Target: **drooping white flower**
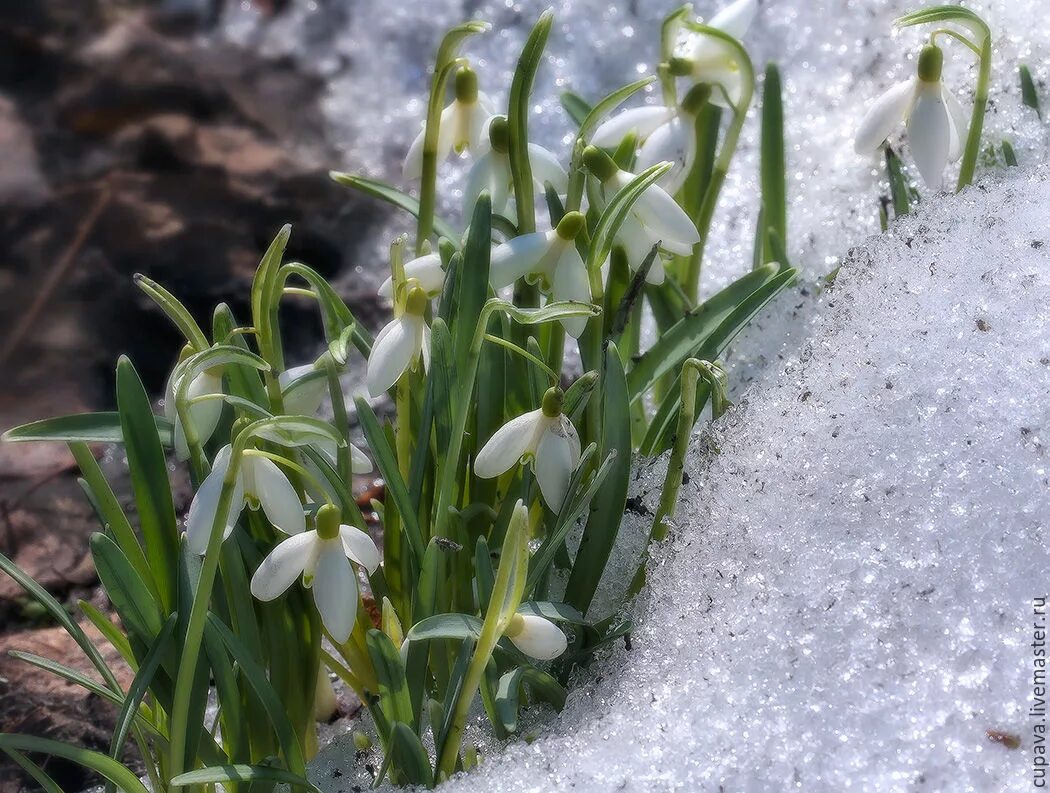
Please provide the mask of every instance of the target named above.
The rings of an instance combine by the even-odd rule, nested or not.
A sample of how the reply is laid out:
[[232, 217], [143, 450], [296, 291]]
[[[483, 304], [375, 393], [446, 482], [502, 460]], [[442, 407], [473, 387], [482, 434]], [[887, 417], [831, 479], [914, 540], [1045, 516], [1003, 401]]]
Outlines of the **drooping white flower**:
[[[444, 284], [445, 272], [442, 266], [441, 255], [435, 252], [418, 257], [409, 261], [404, 264], [404, 273], [406, 281], [415, 279], [428, 297], [434, 297], [440, 294]], [[390, 299], [394, 298], [393, 291], [393, 281], [391, 276], [386, 279], [377, 290], [379, 296]]]
[[959, 101], [941, 81], [943, 54], [936, 45], [926, 45], [919, 55], [917, 76], [893, 86], [874, 102], [861, 122], [855, 138], [854, 147], [857, 153], [864, 154], [877, 150], [896, 126], [906, 119], [909, 144], [918, 169], [926, 185], [934, 189], [940, 189], [944, 169], [949, 161], [955, 161], [962, 153], [968, 128], [967, 114]]
[[[230, 535], [245, 505], [254, 510], [261, 509], [270, 523], [285, 534], [297, 534], [305, 531], [305, 518], [302, 504], [297, 493], [288, 478], [272, 460], [259, 456], [246, 454], [241, 457], [229, 510], [224, 519], [223, 541]], [[218, 510], [223, 481], [231, 463], [232, 446], [226, 445], [216, 455], [211, 471], [205, 478], [194, 496], [186, 517], [185, 528], [188, 547], [195, 553], [204, 555]]]
[[[223, 403], [221, 399], [207, 399], [190, 406], [189, 415], [200, 443], [204, 444], [215, 431], [221, 416]], [[165, 416], [174, 426], [174, 443], [177, 459], [184, 460], [189, 459], [189, 450], [183, 426], [177, 410], [176, 395], [179, 384], [174, 370], [168, 380], [165, 391]], [[186, 390], [186, 399], [191, 401], [199, 397], [210, 394], [218, 394], [223, 392], [222, 375], [216, 370], [206, 370], [196, 375], [190, 382]]]
[[[478, 91], [477, 73], [468, 67], [458, 69], [455, 78], [455, 99], [443, 109], [440, 118], [436, 154], [438, 163], [444, 161], [452, 151], [461, 154], [466, 151], [477, 154], [483, 151], [487, 145], [487, 140], [483, 133], [485, 124], [493, 114], [492, 104], [486, 95]], [[425, 126], [410, 146], [403, 167], [403, 175], [406, 180], [420, 178], [422, 174], [423, 153], [426, 131]]]
[[[711, 36], [697, 33], [691, 36], [686, 57], [691, 78], [696, 82], [720, 86], [725, 91], [716, 90], [711, 93], [711, 102], [723, 107], [737, 106], [741, 98], [742, 77], [733, 48], [725, 42]], [[717, 29], [738, 40], [742, 39], [757, 15], [759, 0], [736, 0], [717, 13], [705, 23], [709, 27]]]
[[524, 456], [532, 458], [534, 472], [544, 501], [553, 511], [560, 509], [568, 488], [569, 481], [579, 461], [581, 452], [579, 437], [570, 420], [561, 413], [564, 396], [560, 388], [550, 388], [544, 396], [542, 407], [512, 419], [497, 430], [475, 457], [474, 475], [485, 479], [497, 477], [516, 465]]
[[291, 536], [279, 543], [263, 561], [252, 577], [250, 587], [252, 593], [258, 600], [269, 601], [281, 595], [301, 576], [304, 587], [312, 589], [315, 603], [324, 626], [336, 642], [341, 643], [348, 639], [356, 620], [358, 607], [358, 580], [351, 562], [358, 564], [372, 574], [380, 564], [380, 554], [375, 544], [366, 532], [356, 527], [339, 523], [339, 510], [329, 503], [318, 511], [315, 529]]
[[315, 415], [328, 391], [328, 383], [326, 373], [310, 364], [290, 368], [281, 373], [278, 378], [281, 389], [284, 412], [288, 415], [296, 415], [311, 416]]
[[567, 647], [567, 638], [561, 629], [551, 621], [541, 616], [517, 613], [513, 615], [504, 635], [523, 653], [538, 660], [551, 660], [561, 655]]
[[367, 365], [366, 380], [370, 394], [374, 397], [379, 396], [393, 386], [409, 367], [414, 368], [421, 358], [425, 367], [429, 366], [430, 350], [430, 330], [423, 317], [428, 301], [426, 294], [422, 288], [413, 285], [409, 290], [404, 311], [382, 329], [375, 339]]
[[674, 195], [682, 187], [695, 160], [696, 148], [695, 118], [712, 94], [708, 84], [698, 84], [691, 88], [678, 108], [649, 106], [630, 109], [608, 120], [598, 127], [590, 142], [602, 148], [614, 148], [629, 134], [634, 133], [640, 145], [635, 167], [641, 172], [661, 162], [672, 162], [672, 168], [659, 179], [658, 183], [667, 193]]
[[[490, 259], [490, 284], [497, 290], [510, 285], [519, 278], [527, 277], [531, 280], [539, 280], [556, 301], [591, 302], [590, 282], [586, 267], [575, 245], [575, 238], [585, 225], [585, 218], [580, 212], [569, 212], [562, 218], [556, 229], [522, 235], [498, 246], [492, 251]], [[587, 317], [581, 316], [561, 319], [566, 332], [578, 339], [586, 327]]]
[[[483, 189], [490, 192], [492, 213], [507, 215], [511, 197], [512, 177], [509, 155], [509, 133], [506, 117], [494, 116], [488, 124], [489, 150], [477, 158], [469, 173], [464, 192], [464, 217], [470, 218], [475, 204]], [[528, 151], [533, 181], [541, 190], [548, 181], [561, 196], [568, 190], [568, 176], [554, 155], [546, 149], [536, 144], [528, 143]]]
[[[616, 240], [628, 250], [631, 269], [636, 271], [654, 244], [659, 243], [660, 248], [677, 255], [689, 255], [694, 245], [700, 241], [700, 236], [693, 222], [686, 213], [664, 189], [654, 183], [644, 190], [633, 205], [627, 219], [618, 232]], [[621, 170], [603, 150], [591, 145], [584, 150], [584, 164], [604, 187], [608, 199], [636, 178], [634, 174]], [[650, 283], [661, 283], [664, 270], [654, 262], [654, 268], [650, 271], [648, 279]]]

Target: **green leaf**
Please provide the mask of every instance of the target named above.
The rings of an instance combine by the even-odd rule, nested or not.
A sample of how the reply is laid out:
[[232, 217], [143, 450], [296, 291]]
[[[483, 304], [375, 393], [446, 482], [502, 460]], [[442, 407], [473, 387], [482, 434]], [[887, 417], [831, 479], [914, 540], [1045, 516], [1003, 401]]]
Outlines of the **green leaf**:
[[615, 452], [612, 468], [595, 497], [565, 591], [564, 601], [586, 615], [615, 543], [625, 508], [630, 477], [632, 452], [630, 412], [630, 402], [625, 374], [615, 344], [610, 344], [606, 350], [603, 377], [603, 421], [602, 453], [606, 456]]
[[114, 760], [118, 760], [123, 752], [125, 742], [136, 718], [139, 714], [139, 708], [165, 655], [172, 644], [177, 615], [173, 614], [167, 620], [152, 645], [126, 694], [115, 724], [109, 754]]
[[178, 535], [166, 461], [156, 430], [156, 419], [152, 412], [150, 401], [136, 371], [128, 358], [122, 355], [117, 365], [116, 383], [117, 399], [130, 474], [146, 556], [160, 594], [162, 611], [165, 615], [173, 610], [176, 586], [173, 561], [178, 558]]
[[277, 416], [258, 420], [244, 430], [244, 443], [250, 438], [257, 438], [286, 446], [303, 447], [322, 442], [335, 442], [337, 446], [344, 446], [347, 442], [331, 424], [323, 420], [301, 416]]
[[359, 421], [375, 461], [386, 483], [387, 490], [398, 512], [417, 564], [422, 564], [425, 548], [411, 497], [401, 476], [396, 457], [371, 407], [362, 397], [357, 397], [355, 401]]
[[455, 301], [454, 311], [445, 319], [454, 334], [454, 361], [457, 377], [462, 377], [466, 371], [473, 337], [489, 293], [489, 273], [491, 245], [491, 200], [486, 190], [478, 199], [473, 209], [469, 232], [460, 266], [456, 268]]
[[138, 663], [125, 634], [115, 625], [111, 622], [110, 618], [93, 605], [80, 599], [77, 604], [85, 616], [114, 648], [129, 665], [133, 671], [137, 671]]
[[268, 312], [277, 305], [277, 291], [280, 287], [280, 272], [281, 263], [291, 232], [291, 225], [285, 224], [278, 232], [263, 255], [257, 268], [251, 289], [251, 315], [252, 321], [260, 337], [260, 344], [262, 347], [263, 337], [273, 330], [267, 328], [269, 320]]
[[[234, 364], [225, 368], [224, 373], [232, 396], [241, 398], [263, 409], [269, 408], [269, 400], [257, 368], [253, 366], [243, 366]], [[214, 309], [212, 322], [213, 337], [217, 343], [234, 346], [244, 351], [248, 351], [248, 346], [243, 334], [232, 332], [238, 327], [236, 319], [228, 305], [220, 304]]]
[[511, 84], [507, 118], [509, 134], [509, 148], [508, 155], [518, 214], [518, 227], [521, 235], [535, 231], [533, 184], [531, 165], [528, 150], [528, 118], [531, 94], [536, 76], [553, 22], [553, 12], [548, 9], [541, 14], [524, 45]]
[[107, 595], [119, 616], [130, 638], [139, 642], [145, 647], [151, 646], [165, 622], [160, 607], [116, 543], [107, 535], [96, 532], [91, 537], [90, 544], [93, 562]]
[[[762, 205], [762, 222], [763, 236], [767, 229], [771, 229], [783, 240], [787, 239], [786, 196], [786, 172], [783, 111], [780, 74], [776, 64], [769, 63], [766, 69], [763, 93], [760, 164]], [[768, 240], [764, 244], [764, 262], [777, 260]]]
[[9, 748], [5, 750], [8, 755], [22, 770], [36, 781], [40, 785], [40, 789], [47, 793], [64, 793], [57, 783], [38, 766], [22, 754], [14, 749]]
[[502, 311], [517, 323], [524, 325], [540, 324], [570, 317], [583, 316], [591, 317], [600, 315], [600, 308], [591, 304], [577, 301], [556, 301], [548, 303], [540, 308], [520, 308], [504, 300], [497, 298], [491, 298], [485, 306]]
[[650, 76], [631, 83], [616, 90], [609, 94], [592, 107], [582, 122], [577, 137], [581, 140], [586, 140], [610, 113], [625, 101], [640, 90], [653, 83], [657, 77]]
[[84, 485], [89, 489], [100, 521], [105, 529], [111, 534], [138, 574], [147, 586], [155, 599], [159, 599], [159, 593], [151, 570], [133, 529], [103, 473], [98, 463], [86, 444], [79, 442], [69, 443], [69, 448], [82, 472]]
[[[44, 441], [124, 444], [124, 436], [118, 412], [96, 412], [70, 415], [32, 422], [9, 429], [0, 436], [0, 440], [11, 442], [27, 442]], [[154, 431], [160, 443], [166, 447], [172, 447], [172, 423], [162, 416], [154, 416]]]
[[519, 692], [523, 684], [528, 684], [537, 698], [549, 703], [559, 711], [563, 708], [567, 695], [565, 688], [552, 676], [548, 673], [532, 667], [519, 667], [505, 674], [500, 678], [495, 698], [496, 708], [504, 728], [507, 732], [514, 733], [517, 729], [519, 706]]
[[392, 726], [389, 754], [390, 765], [399, 778], [394, 780], [396, 784], [419, 785], [430, 788], [434, 785], [433, 769], [426, 751], [416, 735], [406, 723], [398, 722]]
[[451, 613], [434, 615], [423, 619], [416, 623], [406, 635], [406, 641], [426, 641], [442, 639], [451, 640], [477, 639], [480, 635], [482, 626], [482, 621], [476, 617], [466, 614]]
[[196, 785], [219, 784], [230, 782], [270, 782], [283, 783], [303, 788], [314, 793], [320, 793], [319, 789], [303, 777], [283, 769], [260, 765], [230, 764], [205, 768], [181, 774], [171, 780], [171, 784], [176, 787]]
[[892, 202], [895, 217], [901, 217], [910, 213], [909, 190], [908, 180], [905, 175], [901, 161], [893, 148], [888, 143], [885, 147], [885, 158]]
[[547, 601], [530, 601], [521, 604], [518, 610], [519, 614], [538, 616], [543, 617], [549, 620], [568, 622], [574, 624], [586, 624], [585, 618], [578, 610], [567, 604]]
[[777, 276], [781, 268], [775, 264], [769, 264], [748, 273], [703, 303], [659, 336], [657, 340], [634, 364], [628, 376], [628, 387], [632, 402], [639, 399], [659, 378], [668, 373], [680, 371], [682, 363], [689, 357], [696, 357], [696, 350], [736, 308]]
[[209, 346], [207, 338], [187, 309], [169, 292], [156, 282], [144, 275], [136, 273], [133, 278], [135, 284], [157, 304], [184, 336], [188, 343], [198, 352], [204, 350]]
[[[419, 217], [419, 204], [418, 200], [383, 182], [343, 172], [332, 171], [329, 175], [336, 183], [353, 188], [365, 194], [379, 199], [398, 208], [406, 210], [415, 217]], [[460, 236], [449, 223], [435, 216], [433, 223], [433, 230], [436, 237], [443, 237], [451, 241], [458, 240]]]
[[405, 671], [398, 650], [388, 636], [381, 631], [373, 628], [368, 631], [366, 638], [366, 647], [374, 669], [379, 686], [380, 705], [390, 723], [401, 722], [412, 723], [414, 716]]
[[299, 262], [292, 262], [284, 265], [281, 270], [288, 275], [296, 275], [308, 283], [319, 301], [325, 328], [326, 338], [330, 345], [334, 344], [348, 328], [352, 328], [350, 339], [364, 357], [368, 358], [373, 341], [371, 336], [350, 310], [342, 299], [322, 276], [313, 269]]
[[268, 680], [265, 671], [253, 657], [244, 645], [216, 615], [208, 614], [207, 628], [216, 632], [240, 668], [240, 672], [265, 710], [276, 735], [289, 770], [300, 777], [306, 777], [305, 763], [298, 739], [287, 718], [285, 708]]
[[50, 739], [21, 735], [2, 733], [0, 737], [0, 749], [43, 753], [68, 760], [94, 771], [115, 784], [125, 793], [149, 793], [134, 772], [106, 755]]
[[1021, 88], [1022, 101], [1024, 105], [1035, 110], [1039, 119], [1042, 120], [1042, 114], [1039, 96], [1030, 69], [1026, 64], [1022, 64], [1019, 68], [1019, 76]]
[[576, 93], [570, 91], [566, 91], [561, 94], [559, 98], [563, 108], [567, 113], [578, 128], [582, 126], [586, 119], [592, 108], [590, 104]]

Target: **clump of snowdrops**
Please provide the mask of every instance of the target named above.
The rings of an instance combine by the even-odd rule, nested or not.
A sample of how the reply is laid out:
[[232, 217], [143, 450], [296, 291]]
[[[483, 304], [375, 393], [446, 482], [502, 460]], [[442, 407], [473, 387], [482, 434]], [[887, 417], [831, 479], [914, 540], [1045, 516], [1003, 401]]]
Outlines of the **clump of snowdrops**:
[[[136, 281], [186, 337], [157, 416], [130, 360], [118, 362], [116, 412], [63, 417], [11, 430], [6, 439], [66, 441], [81, 468], [83, 488], [103, 527], [90, 541], [93, 560], [120, 625], [84, 601], [79, 609], [136, 673], [126, 691], [80, 626], [54, 599], [3, 556], [0, 564], [73, 635], [101, 675], [101, 683], [55, 662], [25, 653], [21, 658], [91, 690], [120, 710], [108, 755], [31, 736], [0, 735], [0, 746], [47, 791], [59, 789], [28, 753], [53, 754], [84, 764], [104, 776], [110, 789], [146, 790], [121, 759], [128, 738], [136, 743], [152, 791], [213, 787], [257, 791], [285, 782], [307, 789], [306, 762], [316, 749], [315, 720], [335, 707], [328, 671], [345, 681], [365, 705], [384, 756], [375, 780], [430, 786], [477, 761], [462, 745], [472, 705], [478, 698], [497, 738], [515, 734], [521, 706], [542, 701], [560, 709], [571, 672], [631, 629], [626, 617], [593, 617], [596, 592], [619, 536], [633, 459], [670, 453], [664, 487], [649, 532], [650, 543], [668, 534], [693, 425], [707, 407], [715, 418], [727, 408], [727, 375], [717, 358], [752, 317], [795, 279], [784, 250], [787, 222], [782, 108], [778, 70], [766, 68], [762, 113], [761, 202], [750, 272], [701, 302], [705, 242], [757, 83], [741, 40], [757, 10], [757, 0], [737, 0], [703, 25], [683, 6], [663, 23], [658, 77], [639, 80], [592, 104], [569, 92], [561, 100], [577, 131], [567, 163], [528, 140], [530, 96], [553, 19], [542, 14], [522, 50], [506, 107], [496, 108], [461, 48], [488, 26], [474, 21], [450, 30], [438, 50], [423, 129], [404, 160], [405, 191], [352, 174], [333, 173], [334, 180], [396, 205], [417, 218], [415, 238], [400, 237], [390, 247], [390, 276], [379, 291], [393, 303], [393, 319], [374, 338], [315, 269], [283, 256], [291, 230], [283, 228], [263, 256], [253, 282], [248, 323], [220, 304], [206, 332], [170, 292], [144, 276]], [[316, 302], [328, 345], [314, 362], [289, 367], [283, 349], [278, 306], [287, 295]], [[905, 110], [927, 119], [940, 57], [926, 49], [919, 60], [919, 82], [893, 92], [893, 107], [864, 122], [858, 145], [877, 146]], [[470, 159], [464, 197], [464, 229], [436, 215], [438, 168], [452, 154]], [[122, 443], [135, 496], [132, 515], [121, 506], [88, 444]], [[374, 468], [386, 486], [372, 506], [382, 530], [378, 547], [351, 489], [353, 478]], [[385, 422], [363, 394], [347, 404], [339, 379], [356, 350], [365, 358], [368, 395], [394, 410]], [[186, 516], [177, 516], [167, 474], [171, 456], [189, 469], [195, 493]], [[930, 177], [949, 155], [915, 140], [921, 173]], [[947, 105], [944, 147], [961, 146], [958, 113]], [[627, 600], [644, 587], [645, 553], [635, 560]], [[654, 83], [661, 101], [620, 109]], [[640, 328], [646, 315], [656, 324], [656, 341], [643, 349]], [[368, 449], [348, 440], [356, 421]], [[332, 418], [316, 418], [327, 398]], [[948, 18], [912, 16], [907, 24]], [[602, 613], [625, 613], [607, 602]]]

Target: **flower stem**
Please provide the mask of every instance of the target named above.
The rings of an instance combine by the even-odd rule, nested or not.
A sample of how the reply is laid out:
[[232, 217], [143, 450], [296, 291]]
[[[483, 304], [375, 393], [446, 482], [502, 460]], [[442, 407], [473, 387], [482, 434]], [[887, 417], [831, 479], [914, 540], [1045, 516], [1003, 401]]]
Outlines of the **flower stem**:
[[970, 121], [968, 135], [960, 169], [960, 173], [957, 185], [957, 192], [961, 190], [972, 182], [979, 154], [985, 114], [988, 99], [992, 57], [990, 35], [985, 35], [980, 47], [979, 68], [975, 99]]

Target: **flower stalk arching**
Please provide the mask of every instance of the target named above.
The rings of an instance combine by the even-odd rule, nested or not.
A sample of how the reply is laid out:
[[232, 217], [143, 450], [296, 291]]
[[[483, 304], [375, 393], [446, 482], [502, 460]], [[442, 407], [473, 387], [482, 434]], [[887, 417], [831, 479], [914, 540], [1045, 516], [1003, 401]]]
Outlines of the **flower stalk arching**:
[[948, 29], [937, 29], [931, 36], [931, 42], [935, 35], [948, 35], [961, 42], [978, 57], [978, 73], [974, 101], [956, 189], [957, 193], [972, 182], [979, 154], [984, 121], [989, 95], [992, 59], [991, 32], [986, 22], [974, 12], [958, 6], [944, 5], [921, 10], [900, 18], [894, 22], [899, 28], [939, 22], [955, 22], [969, 29], [975, 35], [977, 42]]
[[673, 58], [678, 34], [686, 18], [692, 15], [692, 7], [690, 3], [685, 3], [667, 15], [662, 22], [660, 40], [661, 61], [658, 67], [658, 75], [660, 80], [663, 100], [664, 105], [670, 107], [677, 105], [678, 101], [675, 80], [670, 64]]
[[[682, 288], [691, 303], [695, 305], [698, 298], [703, 256], [718, 199], [726, 178], [753, 95], [755, 83], [754, 69], [749, 56], [738, 40], [718, 29], [686, 20], [685, 25], [690, 31], [712, 37], [729, 46], [734, 51], [736, 67], [742, 72], [741, 94], [737, 103], [732, 103], [733, 117], [726, 132], [695, 221], [701, 241], [695, 246], [687, 264], [687, 268], [681, 283]], [[719, 86], [715, 86], [714, 90], [725, 91]]]

